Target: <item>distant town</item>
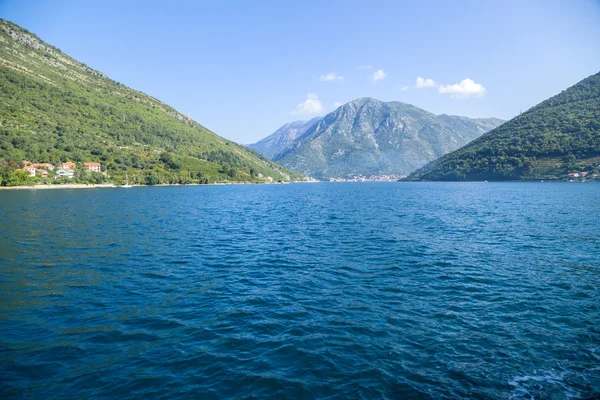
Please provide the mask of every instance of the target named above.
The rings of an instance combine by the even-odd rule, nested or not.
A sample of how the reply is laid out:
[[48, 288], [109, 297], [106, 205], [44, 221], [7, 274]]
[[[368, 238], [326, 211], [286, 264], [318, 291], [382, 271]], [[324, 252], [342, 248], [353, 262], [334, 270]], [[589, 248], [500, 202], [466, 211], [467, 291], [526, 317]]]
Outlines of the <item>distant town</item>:
[[400, 180], [406, 177], [405, 175], [372, 175], [368, 177], [361, 175], [357, 175], [347, 178], [330, 178], [329, 181], [332, 182], [395, 182]]

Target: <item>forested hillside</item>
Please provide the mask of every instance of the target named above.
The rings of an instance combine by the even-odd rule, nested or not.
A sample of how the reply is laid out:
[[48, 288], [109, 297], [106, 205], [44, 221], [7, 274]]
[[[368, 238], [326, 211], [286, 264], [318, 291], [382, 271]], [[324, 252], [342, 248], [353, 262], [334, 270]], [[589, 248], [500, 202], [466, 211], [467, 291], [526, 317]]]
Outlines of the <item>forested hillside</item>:
[[299, 179], [301, 175], [280, 166], [252, 150], [222, 138], [158, 100], [114, 81], [47, 44], [29, 32], [8, 21], [0, 20], [0, 159], [19, 162], [24, 159], [37, 163], [48, 162], [56, 165], [66, 161], [80, 162], [97, 161], [110, 176], [120, 180], [127, 171], [131, 181], [139, 183], [155, 183], [241, 181], [265, 181], [269, 176], [278, 182]]
[[569, 173], [586, 172], [593, 174], [598, 172], [600, 161], [600, 72], [587, 78], [557, 95], [546, 100], [458, 150], [430, 163], [410, 176], [409, 180], [516, 180], [539, 179], [564, 179]]

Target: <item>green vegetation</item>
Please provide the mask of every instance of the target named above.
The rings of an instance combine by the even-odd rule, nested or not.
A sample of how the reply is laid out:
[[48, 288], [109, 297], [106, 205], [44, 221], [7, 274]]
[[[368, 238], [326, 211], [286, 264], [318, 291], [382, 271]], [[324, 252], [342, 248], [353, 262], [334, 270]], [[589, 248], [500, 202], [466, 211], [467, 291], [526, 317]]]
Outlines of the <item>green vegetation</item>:
[[559, 94], [541, 103], [470, 143], [462, 148], [431, 163], [409, 176], [408, 180], [521, 180], [544, 179], [563, 179], [571, 172], [599, 173], [600, 157], [600, 72], [587, 78]]
[[[301, 180], [301, 175], [280, 166], [251, 150], [222, 138], [152, 97], [128, 88], [62, 53], [25, 30], [7, 21], [0, 21], [0, 158], [20, 163], [23, 159], [36, 163], [48, 162], [56, 166], [65, 161], [82, 162], [100, 162], [109, 179], [122, 182], [127, 172], [131, 183], [140, 184], [173, 183], [202, 183], [232, 181], [262, 182], [269, 176], [276, 181]], [[93, 182], [101, 179], [96, 175], [83, 173], [73, 179]]]
[[273, 156], [273, 160], [287, 167], [304, 173], [318, 179], [341, 178], [350, 178], [356, 175], [406, 175], [448, 152], [455, 150], [503, 122], [496, 118], [480, 119], [471, 119], [464, 117], [444, 115], [435, 115], [417, 107], [399, 102], [384, 102], [370, 98], [362, 98], [343, 105], [316, 123], [310, 124], [306, 129], [300, 128], [301, 135], [295, 136], [299, 128], [293, 125], [285, 125], [273, 135], [254, 145], [258, 149], [267, 147], [269, 151], [283, 144], [282, 150]]
[[0, 159], [0, 186], [18, 186], [29, 185], [33, 183], [29, 173], [21, 169], [18, 169], [20, 166], [13, 161], [7, 161], [3, 159]]

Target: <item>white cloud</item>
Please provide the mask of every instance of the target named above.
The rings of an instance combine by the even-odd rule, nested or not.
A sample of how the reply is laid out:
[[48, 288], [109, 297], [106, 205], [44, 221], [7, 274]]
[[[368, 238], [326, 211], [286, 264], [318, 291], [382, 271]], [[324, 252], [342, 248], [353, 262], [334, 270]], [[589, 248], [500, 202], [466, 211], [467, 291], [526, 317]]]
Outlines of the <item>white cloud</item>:
[[454, 98], [461, 98], [478, 97], [483, 95], [486, 90], [484, 86], [476, 82], [469, 78], [463, 80], [459, 83], [450, 85], [440, 85], [439, 89], [439, 93], [443, 94], [447, 94]]
[[338, 109], [337, 108], [343, 105], [343, 103], [341, 102], [334, 102], [333, 104], [334, 108]]
[[342, 76], [340, 76], [332, 72], [325, 75], [322, 75], [320, 78], [321, 81], [342, 81], [346, 79]]
[[381, 68], [373, 73], [372, 78], [373, 82], [376, 83], [377, 81], [385, 79], [387, 75], [386, 74]]
[[406, 91], [410, 88], [407, 86], [401, 86], [400, 89], [401, 92]]
[[424, 78], [419, 76], [416, 80], [416, 88], [421, 88], [436, 87], [437, 85], [434, 80], [428, 78]]
[[363, 65], [358, 67], [359, 70], [371, 70], [372, 68], [372, 66], [370, 65]]
[[297, 105], [295, 110], [290, 113], [296, 115], [304, 115], [319, 114], [323, 112], [323, 105], [319, 99], [316, 93], [308, 93], [306, 97], [308, 98], [303, 102]]

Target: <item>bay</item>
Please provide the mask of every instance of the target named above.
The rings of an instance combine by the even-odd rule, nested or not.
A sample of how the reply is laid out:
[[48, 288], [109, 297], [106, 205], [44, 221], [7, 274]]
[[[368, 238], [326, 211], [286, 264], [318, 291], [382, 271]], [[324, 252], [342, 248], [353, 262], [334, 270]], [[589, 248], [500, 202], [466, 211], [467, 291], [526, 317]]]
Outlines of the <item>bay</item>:
[[0, 194], [0, 396], [11, 398], [459, 398], [588, 398], [600, 395], [600, 190], [599, 184], [550, 183], [322, 183], [312, 184], [169, 187], [118, 189], [5, 191]]

